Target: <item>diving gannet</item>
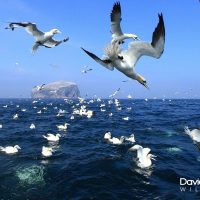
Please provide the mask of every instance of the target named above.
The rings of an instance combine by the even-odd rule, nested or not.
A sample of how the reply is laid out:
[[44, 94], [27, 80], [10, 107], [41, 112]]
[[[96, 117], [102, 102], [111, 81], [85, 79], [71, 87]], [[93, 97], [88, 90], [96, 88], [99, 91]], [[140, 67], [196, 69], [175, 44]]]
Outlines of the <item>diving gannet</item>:
[[158, 15], [159, 19], [159, 22], [153, 33], [152, 39], [152, 43], [141, 41], [135, 41], [130, 43], [128, 49], [122, 51], [119, 44], [117, 43], [112, 43], [107, 46], [105, 50], [105, 52], [107, 56], [106, 58], [101, 59], [94, 54], [82, 48], [83, 51], [91, 57], [97, 62], [106, 68], [112, 71], [116, 68], [118, 70], [130, 78], [136, 80], [141, 84], [147, 88], [148, 88], [145, 78], [135, 72], [134, 69], [135, 66], [140, 57], [144, 55], [153, 57], [159, 59], [162, 54], [164, 50], [165, 36], [165, 28], [162, 13]]

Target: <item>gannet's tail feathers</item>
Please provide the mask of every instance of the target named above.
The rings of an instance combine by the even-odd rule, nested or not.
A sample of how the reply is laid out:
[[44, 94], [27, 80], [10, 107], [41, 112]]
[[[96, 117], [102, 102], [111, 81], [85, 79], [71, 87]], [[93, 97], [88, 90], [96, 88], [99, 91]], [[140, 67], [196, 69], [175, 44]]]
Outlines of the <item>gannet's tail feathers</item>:
[[32, 53], [35, 53], [38, 49], [41, 44], [37, 42], [33, 45], [32, 49]]
[[97, 62], [106, 68], [112, 71], [114, 70], [114, 67], [112, 65], [112, 61], [111, 60], [107, 58], [108, 59], [101, 59], [94, 54], [88, 51], [81, 47], [82, 50]]

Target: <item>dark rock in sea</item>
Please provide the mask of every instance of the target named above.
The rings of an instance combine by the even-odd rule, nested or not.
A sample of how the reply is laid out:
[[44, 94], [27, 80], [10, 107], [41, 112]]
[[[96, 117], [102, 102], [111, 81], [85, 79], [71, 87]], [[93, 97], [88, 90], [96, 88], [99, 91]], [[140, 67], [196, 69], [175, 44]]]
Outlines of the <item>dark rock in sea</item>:
[[31, 96], [33, 98], [76, 98], [80, 97], [80, 92], [77, 85], [76, 84], [72, 82], [62, 81], [56, 81], [58, 82], [54, 82], [43, 85], [41, 89], [37, 86], [32, 89]]

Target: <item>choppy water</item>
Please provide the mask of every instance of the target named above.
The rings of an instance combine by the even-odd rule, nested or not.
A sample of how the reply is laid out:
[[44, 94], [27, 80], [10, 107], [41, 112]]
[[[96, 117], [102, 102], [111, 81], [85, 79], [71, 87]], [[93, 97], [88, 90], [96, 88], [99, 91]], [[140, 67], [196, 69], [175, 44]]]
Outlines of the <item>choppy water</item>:
[[[197, 180], [200, 176], [200, 153], [197, 147], [192, 141], [184, 132], [184, 126], [188, 125], [190, 128], [200, 127], [200, 100], [171, 100], [173, 101], [151, 100], [147, 101], [141, 100], [120, 100], [122, 110], [117, 110], [114, 104], [108, 105], [108, 100], [102, 100], [103, 102], [96, 102], [89, 104], [83, 103], [90, 109], [95, 111], [95, 115], [90, 119], [84, 116], [75, 116], [74, 120], [70, 119], [72, 111], [72, 106], [78, 107], [75, 102], [67, 103], [62, 100], [53, 101], [51, 100], [46, 101], [40, 100], [34, 105], [30, 99], [24, 100], [17, 99], [13, 100], [4, 99], [0, 101], [0, 124], [4, 125], [0, 131], [0, 146], [5, 146], [18, 144], [22, 149], [16, 155], [8, 155], [3, 152], [0, 153], [0, 199], [8, 200], [23, 199], [49, 199], [54, 200], [63, 199], [100, 199], [102, 200], [113, 199], [196, 199], [200, 198], [200, 186], [198, 186], [194, 192], [194, 186], [184, 192], [180, 191], [179, 179], [182, 177]], [[135, 162], [136, 153], [126, 151], [133, 145], [128, 142], [122, 145], [113, 145], [105, 141], [103, 138], [105, 131], [111, 131], [114, 136], [128, 136], [133, 133], [135, 134], [136, 143], [146, 147], [151, 148], [153, 154], [158, 156], [149, 169], [140, 169]], [[41, 136], [49, 132], [52, 133], [60, 133], [62, 136], [59, 143], [54, 145], [54, 149], [56, 150], [51, 158], [44, 158], [41, 154], [42, 146], [47, 146], [51, 145]], [[58, 131], [56, 125], [65, 123], [66, 122], [71, 123], [66, 132]], [[61, 117], [56, 116], [58, 109], [63, 109], [67, 111], [65, 115]], [[100, 112], [99, 104], [106, 103], [106, 112]], [[32, 130], [29, 127], [32, 122], [36, 125], [36, 129]], [[19, 118], [13, 121], [13, 115], [19, 113]], [[129, 121], [122, 120], [122, 117], [130, 117]], [[114, 113], [112, 117], [107, 116], [110, 112]], [[36, 112], [42, 110], [41, 115]], [[26, 109], [25, 113], [20, 109]], [[2, 106], [8, 105], [7, 109]], [[47, 106], [47, 110], [42, 109]], [[128, 110], [129, 106], [133, 109]]]

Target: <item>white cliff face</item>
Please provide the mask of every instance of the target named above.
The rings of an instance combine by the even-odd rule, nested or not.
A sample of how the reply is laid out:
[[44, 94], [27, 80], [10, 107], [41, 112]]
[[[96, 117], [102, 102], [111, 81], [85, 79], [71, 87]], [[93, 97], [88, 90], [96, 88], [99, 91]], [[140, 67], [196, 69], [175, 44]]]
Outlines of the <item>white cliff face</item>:
[[80, 97], [80, 92], [77, 85], [76, 84], [72, 82], [62, 81], [56, 81], [58, 82], [54, 82], [46, 84], [43, 87], [42, 85], [42, 89], [39, 90], [37, 87], [35, 87], [32, 89], [31, 96], [33, 98], [75, 98]]

